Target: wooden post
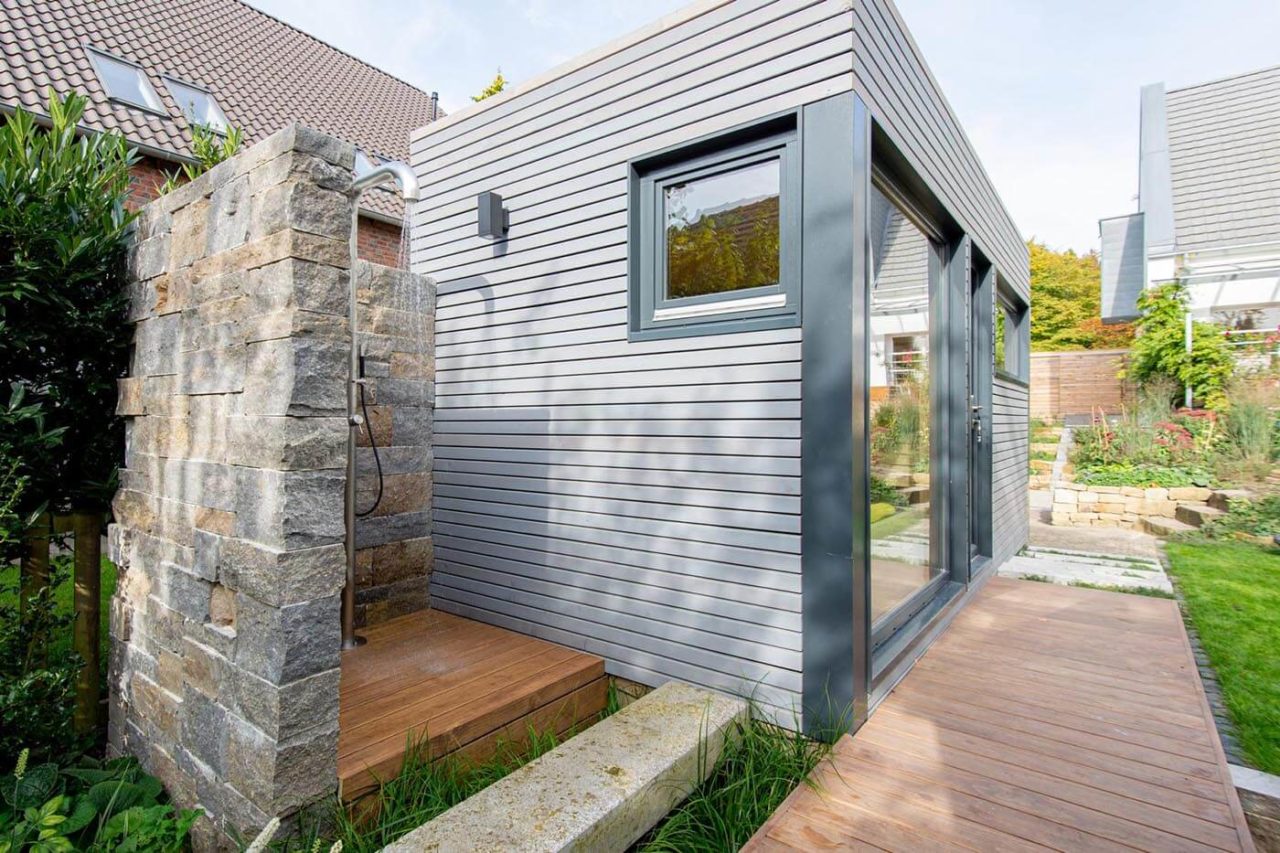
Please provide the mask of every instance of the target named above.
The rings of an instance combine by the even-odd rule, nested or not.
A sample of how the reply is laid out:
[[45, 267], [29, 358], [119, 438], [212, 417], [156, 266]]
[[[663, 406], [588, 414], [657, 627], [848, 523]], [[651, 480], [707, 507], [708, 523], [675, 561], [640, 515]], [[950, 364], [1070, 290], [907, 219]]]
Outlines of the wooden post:
[[52, 520], [49, 513], [42, 513], [25, 534], [25, 549], [21, 561], [20, 602], [20, 613], [25, 615], [27, 600], [33, 595], [49, 583], [49, 569], [50, 563], [49, 546]]
[[77, 679], [74, 721], [76, 730], [81, 733], [91, 732], [97, 727], [99, 715], [100, 641], [101, 535], [102, 514], [90, 512], [77, 512], [72, 515], [74, 538], [74, 647], [84, 663]]

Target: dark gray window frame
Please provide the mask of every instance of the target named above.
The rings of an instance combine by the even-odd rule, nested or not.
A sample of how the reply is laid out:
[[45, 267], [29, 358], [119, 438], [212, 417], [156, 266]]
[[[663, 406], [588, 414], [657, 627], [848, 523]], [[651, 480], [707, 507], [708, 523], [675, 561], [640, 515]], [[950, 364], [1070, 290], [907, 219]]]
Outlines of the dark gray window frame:
[[1004, 347], [1004, 364], [995, 363], [995, 374], [997, 378], [1029, 386], [1030, 371], [1029, 319], [1030, 313], [1028, 306], [1002, 279], [998, 277], [995, 298], [995, 310], [1005, 314]]
[[[629, 261], [628, 340], [638, 341], [794, 327], [801, 323], [801, 221], [802, 217], [801, 136], [796, 113], [790, 112], [659, 152], [628, 163], [629, 220], [628, 237]], [[780, 281], [774, 285], [678, 299], [666, 299], [665, 259], [666, 255], [665, 230], [662, 226], [664, 187], [679, 181], [706, 177], [773, 159], [780, 160]], [[724, 310], [695, 316], [655, 319], [655, 311], [677, 307], [712, 305], [724, 304]], [[782, 305], [733, 311], [731, 304], [759, 296], [782, 296]]]

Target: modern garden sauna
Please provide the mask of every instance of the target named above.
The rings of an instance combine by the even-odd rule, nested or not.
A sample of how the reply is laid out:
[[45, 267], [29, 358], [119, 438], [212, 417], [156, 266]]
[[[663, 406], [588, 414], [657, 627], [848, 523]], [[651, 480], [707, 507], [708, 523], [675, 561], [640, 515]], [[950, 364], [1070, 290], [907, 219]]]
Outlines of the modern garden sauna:
[[714, 0], [696, 5], [527, 83], [421, 128], [411, 141], [412, 165], [423, 188], [412, 229], [411, 269], [437, 281], [432, 607], [599, 655], [611, 674], [652, 685], [673, 678], [753, 696], [770, 714], [815, 729], [848, 708], [859, 721], [969, 595], [1027, 536], [1028, 259], [1022, 240], [896, 10], [885, 0]]

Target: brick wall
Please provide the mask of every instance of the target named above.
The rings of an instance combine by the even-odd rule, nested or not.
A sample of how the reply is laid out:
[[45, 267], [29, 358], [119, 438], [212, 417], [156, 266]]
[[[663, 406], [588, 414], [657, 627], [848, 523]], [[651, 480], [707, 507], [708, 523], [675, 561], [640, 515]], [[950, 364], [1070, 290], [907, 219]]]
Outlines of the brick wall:
[[396, 268], [400, 267], [400, 258], [401, 230], [399, 226], [365, 217], [360, 217], [357, 238], [358, 257], [376, 264]]
[[129, 193], [126, 203], [131, 209], [138, 209], [159, 197], [161, 187], [172, 173], [180, 168], [178, 164], [164, 161], [145, 155], [130, 169], [130, 180]]

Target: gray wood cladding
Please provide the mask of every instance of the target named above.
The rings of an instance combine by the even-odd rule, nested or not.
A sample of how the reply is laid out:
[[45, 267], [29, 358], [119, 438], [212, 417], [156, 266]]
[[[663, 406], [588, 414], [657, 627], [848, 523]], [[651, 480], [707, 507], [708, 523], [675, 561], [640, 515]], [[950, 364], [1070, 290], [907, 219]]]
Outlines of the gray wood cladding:
[[[600, 655], [614, 674], [652, 685], [673, 678], [753, 696], [782, 722], [795, 722], [801, 698], [800, 472], [801, 332], [798, 328], [627, 342], [627, 161], [856, 89], [877, 93], [871, 107], [940, 190], [993, 256], [1022, 267], [1009, 275], [1025, 284], [1025, 251], [940, 95], [914, 55], [903, 57], [897, 14], [877, 3], [836, 0], [739, 0], [701, 3], [649, 27], [643, 38], [612, 44], [528, 89], [417, 131], [411, 143], [412, 164], [425, 190], [412, 227], [412, 266], [435, 277], [437, 285], [433, 606]], [[510, 234], [497, 242], [475, 235], [476, 196], [498, 191], [510, 212]], [[910, 120], [893, 88], [910, 72]], [[858, 36], [868, 21], [891, 32]]]

